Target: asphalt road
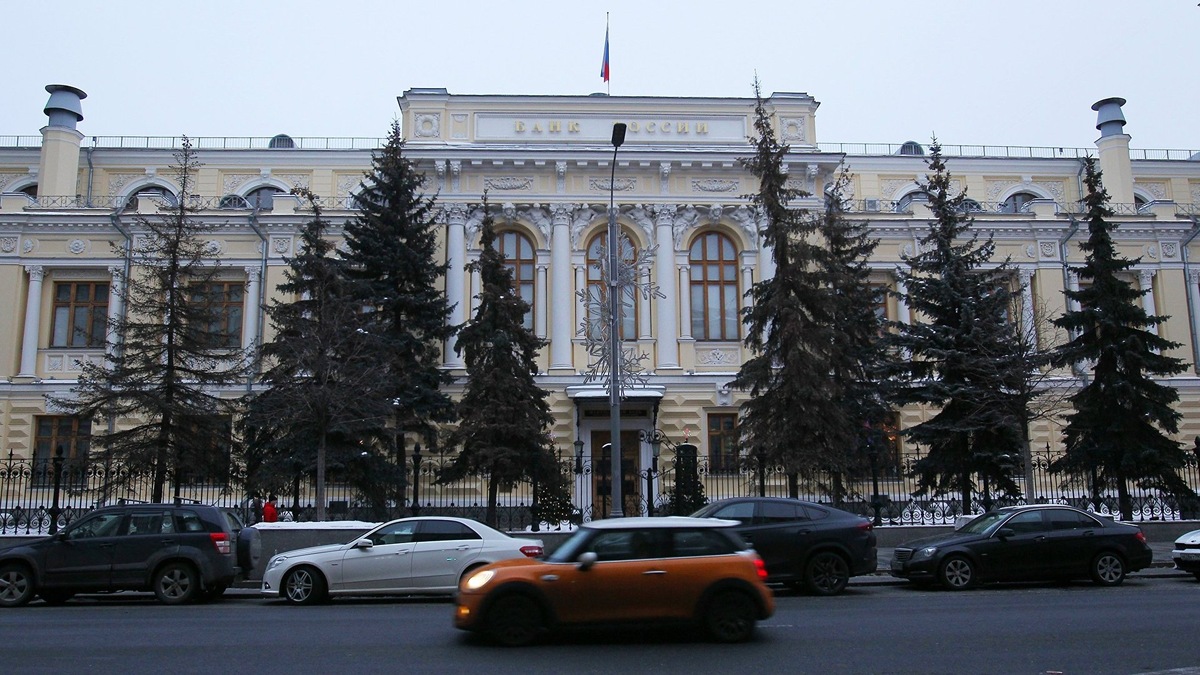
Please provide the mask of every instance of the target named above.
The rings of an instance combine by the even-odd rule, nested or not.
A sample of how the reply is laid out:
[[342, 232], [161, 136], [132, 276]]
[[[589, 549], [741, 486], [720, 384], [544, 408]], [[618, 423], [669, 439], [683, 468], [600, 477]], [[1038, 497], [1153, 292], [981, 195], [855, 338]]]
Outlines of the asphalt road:
[[1087, 583], [992, 586], [964, 593], [920, 589], [904, 584], [854, 584], [843, 597], [815, 598], [779, 590], [777, 615], [761, 624], [754, 642], [729, 646], [709, 644], [689, 628], [662, 629], [582, 630], [554, 636], [526, 649], [501, 649], [473, 639], [451, 628], [452, 605], [446, 600], [341, 600], [318, 607], [292, 607], [238, 590], [222, 602], [180, 607], [163, 607], [146, 595], [89, 596], [57, 608], [36, 602], [22, 609], [0, 611], [0, 673], [333, 673], [338, 672], [465, 673], [707, 673], [711, 672], [802, 673], [1088, 673], [1200, 672], [1200, 644], [1195, 636], [1200, 584], [1190, 576], [1177, 574], [1130, 578], [1123, 586], [1106, 590]]

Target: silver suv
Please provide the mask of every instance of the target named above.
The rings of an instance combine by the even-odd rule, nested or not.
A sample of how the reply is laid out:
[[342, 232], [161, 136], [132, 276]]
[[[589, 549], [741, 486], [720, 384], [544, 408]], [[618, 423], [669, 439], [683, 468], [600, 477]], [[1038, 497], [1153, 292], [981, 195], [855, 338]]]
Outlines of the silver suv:
[[236, 515], [217, 507], [199, 504], [138, 504], [103, 507], [90, 512], [56, 535], [0, 550], [0, 607], [16, 607], [26, 604], [36, 595], [49, 604], [62, 604], [78, 593], [122, 591], [152, 591], [162, 603], [175, 604], [218, 598], [236, 580], [246, 577], [258, 563], [262, 545], [257, 529], [244, 527]]

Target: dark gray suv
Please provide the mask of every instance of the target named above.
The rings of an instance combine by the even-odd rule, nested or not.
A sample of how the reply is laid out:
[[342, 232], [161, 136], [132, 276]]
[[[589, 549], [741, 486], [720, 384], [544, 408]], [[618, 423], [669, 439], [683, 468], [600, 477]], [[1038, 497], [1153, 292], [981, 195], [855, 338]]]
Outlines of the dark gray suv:
[[246, 576], [258, 563], [262, 543], [256, 529], [244, 527], [236, 515], [217, 507], [199, 504], [129, 504], [99, 508], [86, 514], [56, 535], [0, 550], [0, 607], [23, 606], [36, 595], [51, 604], [63, 603], [78, 593], [120, 591], [152, 591], [162, 603], [175, 604], [218, 598], [233, 582]]

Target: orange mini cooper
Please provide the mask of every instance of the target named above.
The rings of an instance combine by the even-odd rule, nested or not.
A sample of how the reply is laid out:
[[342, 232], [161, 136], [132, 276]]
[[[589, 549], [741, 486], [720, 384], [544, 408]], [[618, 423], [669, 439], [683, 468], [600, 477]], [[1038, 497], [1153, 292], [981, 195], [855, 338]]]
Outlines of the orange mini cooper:
[[559, 626], [632, 622], [692, 622], [701, 625], [712, 638], [723, 643], [745, 641], [753, 634], [756, 621], [770, 617], [774, 611], [773, 595], [765, 584], [766, 571], [761, 558], [734, 532], [735, 521], [678, 517], [637, 517], [595, 521], [584, 525], [545, 559], [511, 559], [487, 565], [466, 576], [459, 585], [454, 622], [458, 629], [482, 632], [501, 645], [516, 646], [530, 643], [545, 631]]

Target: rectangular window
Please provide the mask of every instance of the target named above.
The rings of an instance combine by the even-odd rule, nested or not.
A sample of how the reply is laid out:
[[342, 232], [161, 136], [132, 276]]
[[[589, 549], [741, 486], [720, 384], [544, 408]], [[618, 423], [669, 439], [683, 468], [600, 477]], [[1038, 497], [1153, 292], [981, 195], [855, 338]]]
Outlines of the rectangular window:
[[108, 282], [62, 282], [55, 283], [50, 346], [62, 348], [101, 348], [106, 342], [109, 287]]
[[62, 482], [68, 484], [82, 480], [83, 470], [90, 451], [91, 421], [74, 416], [58, 415], [39, 415], [34, 418], [35, 430], [33, 465], [35, 484], [45, 486], [53, 484], [53, 463], [60, 447], [62, 451], [64, 476], [68, 478]]
[[737, 420], [737, 413], [709, 413], [708, 418], [708, 438], [710, 471], [714, 473], [735, 473], [739, 471], [740, 465], [740, 449], [738, 445]]
[[191, 290], [192, 301], [209, 307], [212, 313], [212, 322], [203, 329], [203, 338], [211, 347], [219, 349], [241, 349], [245, 288], [243, 282], [214, 282], [192, 285]]
[[177, 469], [180, 483], [186, 485], [207, 484], [226, 485], [231, 477], [232, 465], [232, 420], [229, 416], [214, 415], [205, 417], [198, 416], [184, 420], [183, 424], [187, 431], [180, 436], [183, 444]]

